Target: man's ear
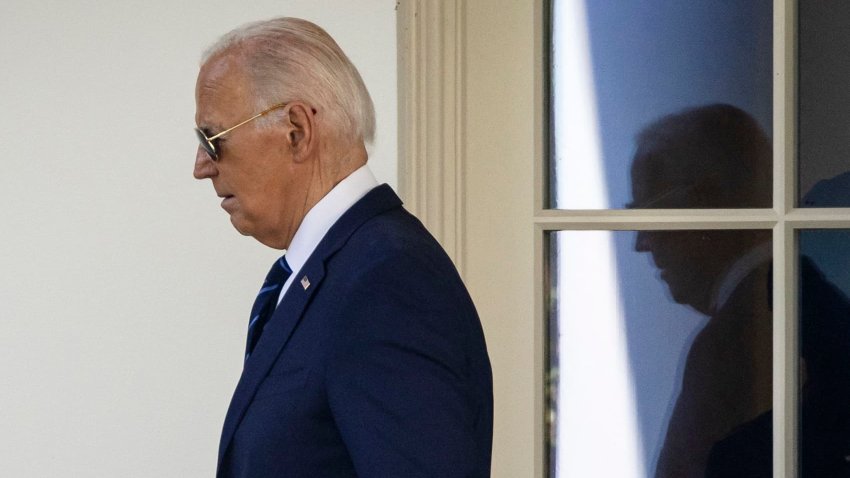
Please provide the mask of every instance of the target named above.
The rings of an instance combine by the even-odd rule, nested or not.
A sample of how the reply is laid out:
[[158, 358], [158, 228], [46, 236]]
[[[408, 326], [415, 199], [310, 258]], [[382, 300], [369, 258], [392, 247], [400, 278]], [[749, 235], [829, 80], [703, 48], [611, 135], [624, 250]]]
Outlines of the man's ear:
[[286, 110], [286, 142], [292, 153], [295, 162], [301, 162], [312, 156], [315, 146], [315, 110], [300, 102], [295, 102], [290, 104]]

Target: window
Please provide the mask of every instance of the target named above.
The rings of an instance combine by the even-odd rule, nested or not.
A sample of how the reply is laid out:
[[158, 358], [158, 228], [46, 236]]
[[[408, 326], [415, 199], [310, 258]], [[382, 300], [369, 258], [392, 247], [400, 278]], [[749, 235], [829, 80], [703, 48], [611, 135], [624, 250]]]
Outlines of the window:
[[548, 162], [540, 167], [547, 189], [538, 196], [534, 221], [543, 253], [538, 256], [545, 328], [544, 427], [547, 476], [689, 477], [728, 476], [729, 469], [748, 477], [772, 469], [775, 477], [844, 476], [850, 461], [850, 300], [850, 151], [850, 97], [850, 64], [844, 58], [850, 7], [833, 8], [809, 3], [757, 0], [749, 2], [556, 0], [547, 3], [549, 128]]

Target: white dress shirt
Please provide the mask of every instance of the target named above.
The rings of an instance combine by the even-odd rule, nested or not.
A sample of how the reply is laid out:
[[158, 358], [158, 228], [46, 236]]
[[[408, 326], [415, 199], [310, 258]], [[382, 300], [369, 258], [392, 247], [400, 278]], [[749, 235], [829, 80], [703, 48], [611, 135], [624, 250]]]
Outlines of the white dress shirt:
[[378, 183], [368, 165], [363, 165], [340, 182], [329, 192], [306, 214], [294, 236], [285, 254], [286, 260], [293, 272], [285, 282], [278, 298], [279, 303], [307, 260], [330, 229], [343, 214], [370, 191], [376, 187]]
[[755, 247], [739, 258], [729, 268], [722, 279], [715, 288], [713, 294], [711, 308], [713, 314], [723, 307], [740, 284], [750, 273], [763, 264], [770, 262], [772, 258], [772, 245], [769, 241]]

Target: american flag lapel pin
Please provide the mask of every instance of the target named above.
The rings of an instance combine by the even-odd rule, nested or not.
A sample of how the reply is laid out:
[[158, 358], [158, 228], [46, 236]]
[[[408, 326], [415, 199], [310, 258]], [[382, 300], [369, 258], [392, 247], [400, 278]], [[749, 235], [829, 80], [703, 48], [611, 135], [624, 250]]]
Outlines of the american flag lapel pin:
[[309, 288], [310, 284], [310, 282], [307, 276], [304, 276], [301, 280], [300, 282], [304, 290], [306, 290]]

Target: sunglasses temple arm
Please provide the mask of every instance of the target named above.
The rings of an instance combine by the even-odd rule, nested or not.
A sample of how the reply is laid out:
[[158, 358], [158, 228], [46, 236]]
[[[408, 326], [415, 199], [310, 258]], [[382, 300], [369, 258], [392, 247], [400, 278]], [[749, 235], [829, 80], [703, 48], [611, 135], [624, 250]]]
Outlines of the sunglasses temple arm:
[[282, 103], [273, 106], [249, 118], [234, 126], [211, 137], [207, 138], [208, 141], [211, 141], [220, 137], [229, 132], [234, 130], [239, 127], [272, 111], [272, 110], [286, 106], [286, 103]]
[[263, 112], [256, 115], [236, 125], [217, 134], [211, 137], [207, 138], [208, 142], [214, 140], [228, 133], [249, 122], [261, 116], [267, 112]]

